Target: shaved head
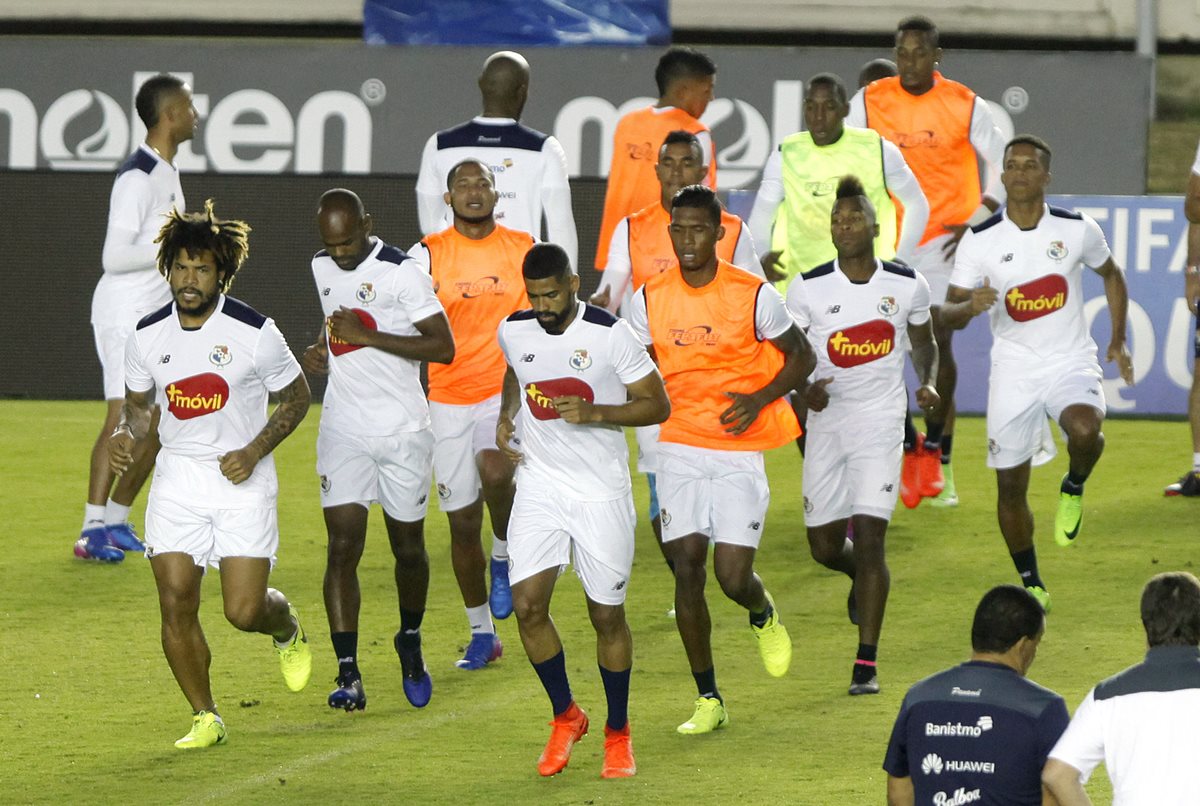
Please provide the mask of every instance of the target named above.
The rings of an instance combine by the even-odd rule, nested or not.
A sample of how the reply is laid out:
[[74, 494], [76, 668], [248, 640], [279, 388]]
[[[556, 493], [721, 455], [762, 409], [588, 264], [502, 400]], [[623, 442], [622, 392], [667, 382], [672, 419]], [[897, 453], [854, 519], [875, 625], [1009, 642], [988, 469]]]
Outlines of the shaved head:
[[519, 118], [527, 97], [530, 75], [530, 70], [527, 60], [520, 54], [513, 51], [501, 51], [490, 55], [485, 62], [478, 81], [483, 101], [485, 115], [494, 114], [507, 117]]
[[317, 214], [318, 229], [327, 253], [341, 269], [349, 271], [355, 269], [370, 250], [371, 216], [366, 213], [363, 203], [355, 192], [342, 188], [333, 188], [322, 194]]
[[344, 216], [359, 220], [363, 218], [366, 214], [364, 206], [360, 198], [352, 191], [342, 188], [335, 188], [327, 191], [321, 196], [318, 215], [321, 219], [332, 216]]

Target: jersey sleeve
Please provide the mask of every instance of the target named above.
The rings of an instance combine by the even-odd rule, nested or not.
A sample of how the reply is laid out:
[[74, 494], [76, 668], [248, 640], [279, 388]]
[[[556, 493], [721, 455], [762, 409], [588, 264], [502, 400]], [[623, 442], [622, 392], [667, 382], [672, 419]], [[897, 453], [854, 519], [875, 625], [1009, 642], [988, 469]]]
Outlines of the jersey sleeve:
[[765, 280], [765, 273], [761, 265], [755, 246], [755, 240], [748, 226], [743, 224], [740, 229], [731, 262], [735, 265]]
[[151, 212], [151, 188], [149, 176], [140, 170], [128, 170], [115, 180], [110, 198], [109, 214], [102, 254], [102, 268], [108, 274], [119, 274], [152, 269], [156, 266], [159, 247], [156, 243], [142, 244], [136, 242], [144, 223]]
[[885, 179], [888, 189], [904, 207], [904, 213], [896, 246], [896, 256], [912, 265], [915, 261], [916, 251], [927, 225], [930, 212], [929, 203], [915, 175], [907, 164], [900, 149], [888, 140], [881, 138], [881, 144]]
[[444, 309], [433, 290], [432, 277], [427, 271], [418, 269], [415, 265], [410, 269], [402, 264], [397, 273], [396, 293], [411, 322], [416, 323], [429, 317], [440, 313], [444, 314]]
[[626, 319], [640, 343], [647, 346], [652, 344], [652, 339], [649, 331], [645, 285], [632, 296], [629, 304]]
[[954, 264], [949, 281], [950, 285], [965, 289], [973, 289], [982, 283], [985, 273], [980, 265], [976, 254], [977, 238], [974, 232], [968, 229], [964, 235], [955, 253]]
[[611, 359], [614, 370], [621, 382], [627, 385], [642, 379], [656, 369], [647, 351], [626, 321], [619, 320], [613, 325], [610, 341]]
[[406, 251], [409, 257], [427, 274], [432, 274], [431, 263], [431, 255], [429, 250], [423, 241], [419, 241]]
[[143, 360], [136, 329], [129, 337], [126, 343], [124, 359], [124, 366], [125, 386], [130, 390], [137, 392], [146, 392], [154, 387], [154, 381]]
[[632, 269], [629, 251], [629, 221], [627, 216], [619, 222], [613, 232], [608, 253], [608, 264], [600, 282], [601, 287], [606, 285], [610, 290], [610, 303], [608, 309], [612, 312], [617, 311], [625, 296], [631, 277]]
[[254, 359], [255, 373], [270, 392], [280, 391], [290, 384], [301, 372], [300, 366], [273, 320], [268, 319], [262, 328], [255, 349]]
[[755, 313], [755, 329], [759, 338], [768, 340], [777, 338], [796, 324], [789, 312], [782, 297], [773, 285], [764, 282], [759, 288]]
[[1069, 725], [1070, 719], [1065, 703], [1060, 697], [1056, 697], [1043, 711], [1035, 725], [1036, 743], [1039, 763], [1043, 765], [1050, 753]]
[[445, 178], [438, 175], [437, 166], [437, 134], [433, 134], [427, 141], [423, 150], [415, 191], [417, 197], [419, 224], [422, 234], [427, 235], [442, 229], [441, 224], [445, 215], [445, 204], [443, 196], [445, 189]]
[[915, 277], [916, 281], [907, 322], [911, 325], [921, 326], [930, 320], [930, 305], [931, 293], [929, 285], [924, 275], [918, 272]]
[[1002, 203], [1006, 200], [1006, 191], [1001, 181], [1001, 172], [1006, 141], [996, 124], [986, 101], [976, 95], [972, 112], [969, 137], [971, 144], [984, 161], [986, 166], [986, 181], [983, 190], [984, 195]]
[[782, 179], [782, 155], [778, 148], [771, 153], [764, 167], [762, 179], [754, 201], [748, 224], [755, 241], [762, 244], [770, 244], [772, 227], [778, 207], [785, 199], [785, 189]]
[[711, 131], [706, 129], [694, 133], [703, 153], [708, 155], [708, 164], [706, 176], [703, 182], [704, 185], [714, 190], [717, 190], [717, 156], [715, 148], [715, 144], [712, 138]]
[[910, 772], [907, 741], [909, 710], [908, 701], [906, 696], [895, 722], [889, 740], [882, 767], [889, 775], [899, 778], [910, 777]]
[[1049, 754], [1049, 758], [1054, 758], [1080, 771], [1080, 782], [1086, 782], [1097, 765], [1104, 760], [1103, 727], [1103, 717], [1098, 713], [1093, 688], [1083, 700], [1069, 724]]
[[502, 319], [497, 328], [497, 343], [507, 363], [511, 364], [508, 358], [508, 349], [506, 345], [505, 334], [507, 322], [507, 319]]
[[802, 276], [796, 276], [787, 287], [786, 306], [795, 323], [802, 329], [807, 330], [811, 324], [811, 310], [805, 282]]
[[566, 251], [572, 267], [578, 274], [578, 238], [572, 210], [571, 193], [568, 178], [568, 165], [565, 151], [557, 139], [551, 136], [543, 143], [544, 166], [541, 191], [543, 215], [545, 219], [547, 237], [550, 242], [558, 245]]
[[865, 88], [857, 91], [850, 101], [849, 106], [849, 113], [844, 121], [844, 125], [862, 128], [868, 128], [868, 124], [865, 107]]
[[1084, 226], [1082, 262], [1088, 267], [1097, 268], [1105, 264], [1112, 255], [1102, 230], [1094, 219], [1085, 214], [1083, 218]]

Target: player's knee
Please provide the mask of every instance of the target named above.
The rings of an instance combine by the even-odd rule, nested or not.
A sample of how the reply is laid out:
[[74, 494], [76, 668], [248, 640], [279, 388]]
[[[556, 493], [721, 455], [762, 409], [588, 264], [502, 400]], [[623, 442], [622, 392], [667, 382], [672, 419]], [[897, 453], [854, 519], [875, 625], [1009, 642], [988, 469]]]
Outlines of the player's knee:
[[227, 599], [224, 604], [224, 614], [228, 622], [238, 630], [246, 632], [253, 632], [258, 624], [263, 602], [239, 601], [232, 601]]
[[527, 628], [534, 628], [546, 624], [549, 618], [548, 604], [535, 597], [527, 596], [513, 591], [513, 608], [521, 625]]
[[844, 537], [840, 540], [830, 540], [822, 536], [809, 532], [808, 537], [811, 557], [817, 562], [824, 565], [835, 562], [839, 557], [843, 549]]
[[169, 626], [176, 626], [183, 623], [189, 623], [197, 619], [199, 606], [199, 591], [169, 589], [159, 591], [160, 607], [163, 623]]
[[592, 625], [600, 638], [611, 639], [617, 637], [626, 630], [626, 622], [623, 608], [619, 606], [592, 606], [589, 613]]
[[686, 590], [703, 590], [707, 576], [707, 568], [703, 560], [699, 560], [681, 552], [668, 555], [674, 564], [674, 573], [677, 587]]
[[481, 461], [479, 465], [480, 482], [486, 498], [491, 499], [506, 495], [511, 496], [513, 489], [513, 465], [497, 453], [498, 459]]
[[715, 569], [715, 575], [724, 594], [732, 600], [739, 601], [745, 598], [749, 591], [752, 575], [748, 569], [744, 569], [739, 566], [722, 566], [718, 565]]

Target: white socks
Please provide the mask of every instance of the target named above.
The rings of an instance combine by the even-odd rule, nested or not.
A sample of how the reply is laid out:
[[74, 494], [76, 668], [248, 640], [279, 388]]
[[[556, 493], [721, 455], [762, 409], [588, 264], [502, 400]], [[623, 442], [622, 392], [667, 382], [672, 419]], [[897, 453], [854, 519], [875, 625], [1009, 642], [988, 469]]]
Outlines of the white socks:
[[486, 603], [477, 607], [465, 607], [472, 634], [482, 633], [487, 634], [495, 634], [495, 629], [491, 617], [490, 606]]

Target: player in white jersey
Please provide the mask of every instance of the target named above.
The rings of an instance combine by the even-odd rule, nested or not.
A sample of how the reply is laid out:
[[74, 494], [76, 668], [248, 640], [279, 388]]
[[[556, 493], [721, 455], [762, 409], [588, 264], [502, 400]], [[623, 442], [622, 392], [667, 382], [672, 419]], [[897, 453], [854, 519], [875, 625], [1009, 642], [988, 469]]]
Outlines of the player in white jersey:
[[147, 130], [146, 140], [120, 167], [111, 193], [108, 223], [102, 258], [104, 272], [93, 295], [91, 320], [102, 369], [107, 410], [104, 422], [92, 450], [83, 528], [73, 552], [80, 558], [108, 562], [121, 562], [125, 551], [140, 551], [143, 547], [128, 521], [130, 506], [150, 473], [158, 447], [155, 427], [140, 445], [129, 470], [117, 479], [109, 468], [106, 441], [118, 422], [125, 389], [123, 375], [125, 343], [139, 319], [169, 301], [170, 295], [158, 272], [156, 238], [170, 210], [186, 210], [178, 172], [172, 161], [180, 144], [193, 136], [198, 121], [189, 85], [172, 76], [160, 74], [146, 81], [139, 89], [134, 104]]
[[528, 97], [530, 74], [529, 64], [521, 54], [505, 50], [488, 56], [478, 81], [483, 107], [480, 115], [467, 122], [431, 135], [424, 148], [416, 185], [420, 231], [427, 236], [454, 224], [443, 198], [449, 169], [468, 158], [479, 159], [493, 170], [499, 195], [495, 216], [498, 224], [527, 232], [541, 240], [544, 216], [547, 240], [561, 245], [567, 252], [573, 267], [577, 267], [578, 240], [571, 204], [566, 155], [558, 139], [518, 123]]
[[[838, 257], [792, 281], [787, 294], [787, 307], [816, 350], [817, 366], [802, 393], [809, 410], [803, 480], [805, 521], [812, 557], [830, 569], [847, 574], [852, 580], [849, 602], [851, 621], [859, 627], [859, 643], [849, 694], [878, 694], [877, 649], [890, 583], [884, 545], [887, 528], [897, 498], [902, 457], [903, 423], [907, 402], [903, 376], [904, 358], [909, 346], [920, 384], [915, 396], [920, 407], [927, 412], [938, 400], [934, 385], [937, 361], [926, 280], [910, 268], [875, 258], [874, 241], [878, 234], [874, 208], [857, 177], [848, 176], [839, 181], [831, 219], [831, 233]], [[847, 526], [853, 520], [854, 541], [847, 539]]]
[[329, 375], [317, 445], [317, 468], [328, 541], [324, 596], [334, 650], [339, 664], [337, 687], [328, 697], [328, 706], [349, 711], [365, 708], [366, 700], [358, 664], [358, 622], [361, 595], [356, 570], [365, 545], [369, 508], [377, 500], [381, 505], [393, 555], [401, 625], [393, 640], [403, 671], [403, 690], [412, 705], [423, 708], [431, 697], [432, 683], [421, 654], [420, 629], [426, 606], [429, 571], [423, 528], [432, 470], [433, 435], [419, 373], [421, 361], [447, 363], [454, 358], [454, 340], [429, 276], [401, 250], [371, 236], [372, 220], [356, 193], [338, 187], [322, 194], [316, 220], [325, 247], [313, 257], [312, 268], [325, 318], [317, 342], [306, 349], [303, 358], [306, 371]]
[[[282, 593], [266, 586], [278, 546], [276, 503], [278, 485], [272, 452], [298, 425], [308, 411], [310, 395], [305, 377], [273, 321], [225, 294], [248, 253], [247, 224], [217, 219], [209, 200], [203, 213], [181, 214], [173, 210], [160, 235], [159, 268], [167, 280], [174, 301], [141, 319], [127, 343], [124, 374], [126, 389], [121, 421], [107, 442], [112, 472], [122, 474], [131, 468], [139, 442], [149, 439], [153, 405], [160, 407], [159, 437], [162, 445], [146, 511], [146, 549], [158, 589], [162, 623], [162, 645], [173, 674], [194, 712], [191, 731], [174, 744], [183, 750], [225, 743], [226, 731], [213, 699], [209, 676], [210, 654], [198, 616], [202, 579], [209, 564], [220, 569], [224, 616], [239, 630], [273, 636], [288, 689], [302, 691], [311, 675], [311, 652], [296, 613]], [[277, 393], [279, 404], [267, 418], [268, 393]]]
[[1082, 276], [1086, 266], [1102, 277], [1112, 330], [1106, 354], [1127, 384], [1133, 384], [1132, 363], [1126, 343], [1127, 288], [1122, 270], [1115, 264], [1100, 228], [1090, 217], [1045, 205], [1045, 190], [1050, 181], [1050, 148], [1038, 137], [1019, 134], [1005, 147], [1002, 180], [1008, 192], [1007, 209], [970, 230], [959, 246], [944, 314], [947, 326], [962, 329], [974, 316], [989, 310], [993, 340], [987, 412], [988, 463], [997, 473], [999, 526], [1023, 583], [1048, 611], [1050, 598], [1038, 572], [1033, 537], [1033, 516], [1027, 498], [1031, 466], [1049, 461], [1055, 451], [1046, 416], [1057, 421], [1065, 436], [1070, 459], [1069, 470], [1062, 481], [1054, 528], [1055, 541], [1061, 546], [1073, 546], [1081, 526], [1083, 485], [1104, 450], [1102, 424], [1106, 410], [1101, 373], [1084, 311]]
[[1188, 410], [1193, 452], [1193, 468], [1177, 481], [1166, 486], [1164, 493], [1168, 496], [1200, 496], [1200, 317], [1198, 309], [1200, 305], [1200, 148], [1199, 146], [1192, 166], [1184, 202], [1184, 211], [1188, 220], [1187, 261], [1184, 271], [1184, 293], [1185, 301], [1193, 316], [1197, 317], [1193, 348], [1193, 375], [1188, 401]]
[[550, 699], [554, 714], [551, 736], [538, 762], [539, 773], [550, 777], [566, 767], [574, 743], [588, 732], [588, 716], [575, 704], [568, 681], [562, 644], [548, 610], [556, 580], [568, 563], [573, 563], [586, 595], [590, 619], [597, 635], [597, 656], [608, 705], [602, 778], [630, 777], [635, 773], [627, 711], [633, 645], [623, 608], [634, 554], [634, 512], [623, 426], [641, 426], [664, 421], [671, 411], [662, 378], [627, 323], [576, 298], [579, 281], [564, 250], [553, 244], [535, 245], [524, 258], [523, 275], [531, 309], [513, 314], [500, 324], [498, 338], [507, 363], [496, 445], [517, 464], [517, 493], [509, 527], [510, 575], [515, 611], [524, 648]]

